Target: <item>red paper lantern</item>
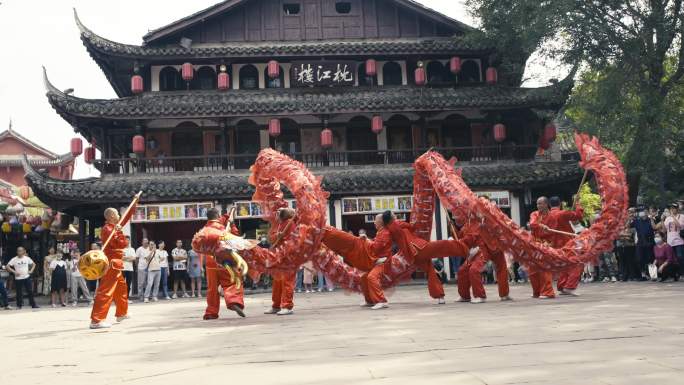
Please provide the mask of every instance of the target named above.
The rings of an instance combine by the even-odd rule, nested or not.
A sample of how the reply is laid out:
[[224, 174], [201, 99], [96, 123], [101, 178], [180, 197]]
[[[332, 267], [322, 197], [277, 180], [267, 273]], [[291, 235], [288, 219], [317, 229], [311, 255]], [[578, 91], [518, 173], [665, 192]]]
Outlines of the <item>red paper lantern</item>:
[[91, 164], [94, 162], [96, 151], [95, 153], [95, 149], [92, 145], [84, 149], [84, 159], [87, 164]]
[[498, 81], [498, 74], [497, 69], [493, 67], [489, 67], [486, 71], [486, 81], [488, 84], [493, 85], [497, 83]]
[[549, 123], [545, 126], [544, 131], [544, 137], [547, 142], [550, 143], [555, 141], [557, 133], [556, 127], [553, 123]]
[[71, 153], [73, 157], [76, 157], [82, 154], [83, 150], [83, 144], [81, 139], [77, 137], [71, 139], [70, 146]]
[[25, 200], [29, 199], [32, 194], [32, 191], [30, 187], [25, 185], [24, 185], [19, 188], [19, 196], [24, 200]]
[[268, 70], [267, 70], [269, 78], [274, 79], [278, 78], [280, 75], [280, 67], [278, 62], [274, 60], [272, 60], [268, 62]]
[[461, 58], [459, 57], [452, 57], [450, 60], [450, 71], [454, 74], [458, 74], [461, 70]]
[[373, 133], [378, 134], [382, 132], [384, 123], [382, 117], [380, 116], [374, 116], [372, 119], [372, 129]]
[[217, 83], [218, 85], [218, 89], [224, 91], [229, 89], [230, 87], [230, 82], [229, 84], [230, 79], [228, 73], [224, 72], [222, 72], [218, 74], [218, 79]]
[[365, 64], [365, 71], [367, 76], [376, 76], [377, 74], [377, 63], [375, 59], [368, 59]]
[[494, 138], [497, 143], [501, 143], [502, 142], [506, 139], [506, 128], [504, 124], [499, 123], [495, 125], [493, 129], [494, 133]]
[[139, 94], [143, 92], [143, 79], [141, 75], [136, 75], [131, 76], [131, 90], [133, 94]]
[[425, 85], [426, 83], [426, 73], [425, 68], [421, 67], [417, 67], [419, 68], [416, 68], [414, 76], [415, 76], [415, 84], [421, 86]]
[[333, 135], [332, 130], [328, 129], [330, 128], [325, 128], [321, 133], [320, 137], [321, 141], [321, 146], [326, 149], [332, 147], [333, 141]]
[[542, 148], [543, 150], [547, 150], [551, 147], [550, 142], [547, 141], [544, 135], [543, 134], [540, 138], [539, 143], [540, 148]]
[[281, 127], [280, 120], [278, 119], [271, 119], [269, 122], [269, 126], [268, 131], [269, 129], [269, 135], [272, 137], [278, 137], [281, 133]]
[[145, 143], [145, 138], [141, 135], [135, 135], [132, 140], [132, 144], [133, 152], [137, 154], [141, 154], [145, 153], [146, 148]]
[[194, 75], [194, 69], [192, 64], [190, 63], [184, 63], [182, 66], [182, 72], [181, 70], [182, 78], [185, 81], [190, 81], [193, 79]]

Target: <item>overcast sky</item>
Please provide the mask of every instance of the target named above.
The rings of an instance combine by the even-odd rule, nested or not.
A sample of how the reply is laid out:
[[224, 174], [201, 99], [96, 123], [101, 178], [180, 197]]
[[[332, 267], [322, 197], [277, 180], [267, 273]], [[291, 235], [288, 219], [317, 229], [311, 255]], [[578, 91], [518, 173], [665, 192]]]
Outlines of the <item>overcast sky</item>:
[[[41, 66], [46, 66], [51, 82], [60, 89], [74, 88], [76, 96], [88, 98], [112, 98], [117, 97], [101, 70], [90, 57], [79, 38], [79, 33], [73, 19], [72, 8], [76, 8], [83, 23], [99, 35], [118, 42], [141, 45], [143, 35], [150, 29], [154, 29], [214, 4], [220, 0], [196, 0], [192, 1], [160, 0], [0, 0], [0, 34], [2, 41], [3, 54], [0, 63], [0, 131], [5, 130], [11, 117], [14, 129], [29, 139], [56, 153], [66, 153], [69, 149], [69, 141], [74, 135], [73, 129], [51, 108], [45, 96]], [[477, 25], [463, 8], [463, 0], [421, 0], [422, 3], [451, 17], [472, 25]], [[80, 178], [99, 175], [94, 169], [83, 162], [83, 157], [79, 157], [75, 177]]]

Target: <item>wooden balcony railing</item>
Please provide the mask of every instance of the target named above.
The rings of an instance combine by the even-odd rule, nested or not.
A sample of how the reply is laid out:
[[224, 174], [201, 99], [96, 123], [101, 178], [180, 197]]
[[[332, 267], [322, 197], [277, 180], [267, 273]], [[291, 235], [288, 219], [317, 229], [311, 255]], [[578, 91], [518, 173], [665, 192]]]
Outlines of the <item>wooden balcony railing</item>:
[[[237, 155], [180, 156], [176, 157], [144, 158], [102, 159], [95, 160], [94, 165], [101, 173], [114, 174], [193, 172], [232, 170], [246, 170], [255, 162], [257, 155], [253, 154]], [[405, 150], [374, 150], [310, 153], [293, 153], [288, 155], [311, 168], [320, 167], [342, 167], [360, 165], [406, 164], [412, 163], [416, 158], [424, 153], [428, 149], [409, 149]], [[433, 148], [447, 159], [455, 157], [461, 162], [469, 162], [484, 163], [506, 161], [521, 161], [533, 159], [538, 146], [530, 145], [508, 145], [500, 146]]]

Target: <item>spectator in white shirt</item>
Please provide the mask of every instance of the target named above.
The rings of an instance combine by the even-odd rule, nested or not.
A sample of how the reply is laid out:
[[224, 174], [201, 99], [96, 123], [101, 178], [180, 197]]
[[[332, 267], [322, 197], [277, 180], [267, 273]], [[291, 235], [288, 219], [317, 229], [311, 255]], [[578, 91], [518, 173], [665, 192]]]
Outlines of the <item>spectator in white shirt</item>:
[[168, 253], [165, 249], [165, 242], [161, 240], [158, 244], [158, 248], [157, 252], [160, 258], [160, 274], [161, 278], [160, 288], [162, 291], [166, 300], [170, 300], [171, 298], [168, 289], [168, 277], [170, 276], [170, 272], [168, 258]]
[[71, 298], [72, 306], [77, 306], [78, 302], [78, 289], [80, 288], [85, 298], [92, 304], [93, 300], [85, 280], [82, 276], [78, 267], [79, 261], [81, 257], [80, 250], [76, 249], [71, 251], [71, 261], [68, 267], [70, 271], [71, 279]]
[[188, 256], [187, 252], [183, 247], [182, 240], [176, 240], [176, 248], [172, 249], [173, 269], [173, 280], [174, 292], [172, 298], [178, 298], [177, 291], [180, 284], [183, 293], [181, 297], [185, 298], [189, 297], [186, 290], [186, 282], [188, 278], [187, 271], [187, 264]]
[[156, 244], [151, 241], [149, 244], [149, 252], [146, 258], [147, 284], [144, 294], [144, 302], [147, 303], [151, 299], [156, 302], [158, 298], [159, 287], [161, 270], [159, 253], [156, 248]]
[[23, 307], [23, 291], [26, 290], [29, 298], [29, 302], [33, 309], [39, 307], [34, 301], [32, 282], [30, 277], [36, 267], [36, 265], [31, 258], [27, 256], [25, 248], [21, 246], [17, 248], [17, 256], [11, 259], [7, 266], [6, 265], [7, 270], [15, 275], [16, 296], [17, 308], [20, 309]]
[[148, 262], [147, 258], [149, 254], [149, 242], [147, 238], [142, 238], [142, 245], [136, 250], [137, 268], [138, 271], [137, 276], [137, 293], [140, 301], [142, 301], [144, 298], [145, 289], [147, 285], [147, 268]]
[[133, 294], [132, 288], [134, 271], [133, 261], [134, 262], [136, 258], [136, 254], [135, 250], [131, 247], [130, 238], [129, 236], [126, 236], [127, 246], [124, 250], [123, 261], [123, 274], [127, 285], [128, 295], [129, 299]]

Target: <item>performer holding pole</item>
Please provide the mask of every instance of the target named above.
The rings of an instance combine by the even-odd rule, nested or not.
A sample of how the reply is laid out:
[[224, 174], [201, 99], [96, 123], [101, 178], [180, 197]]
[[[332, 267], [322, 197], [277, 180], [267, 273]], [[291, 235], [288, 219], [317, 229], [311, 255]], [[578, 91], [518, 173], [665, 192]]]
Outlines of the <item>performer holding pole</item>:
[[105, 223], [101, 231], [101, 239], [106, 239], [101, 250], [94, 250], [87, 253], [81, 258], [79, 267], [84, 277], [92, 279], [94, 272], [96, 280], [101, 273], [93, 271], [93, 266], [101, 266], [103, 255], [108, 262], [103, 269], [104, 274], [101, 278], [95, 297], [91, 315], [90, 329], [108, 328], [112, 325], [105, 322], [112, 300], [116, 305], [116, 319], [118, 323], [128, 318], [128, 304], [127, 285], [122, 273], [123, 267], [123, 250], [127, 245], [127, 240], [121, 229], [130, 219], [140, 198], [142, 191], [135, 196], [122, 218], [115, 208], [108, 208], [104, 211]]
[[[527, 265], [529, 279], [533, 292], [532, 298], [547, 299], [555, 298], [555, 294], [552, 283], [553, 277], [551, 272], [543, 270], [535, 266]], [[537, 210], [531, 213], [529, 221], [532, 234], [538, 241], [549, 243], [551, 242], [551, 233], [544, 231], [549, 228], [546, 224], [548, 220], [549, 212], [549, 203], [547, 198], [543, 196], [537, 199]]]
[[[293, 301], [296, 278], [296, 271], [285, 273], [274, 273], [272, 288], [272, 304], [271, 308], [265, 311], [264, 314], [276, 314], [280, 316], [293, 314], [293, 309], [294, 305]], [[269, 236], [272, 243], [271, 246], [272, 249], [279, 245], [282, 240], [293, 231], [296, 213], [294, 209], [286, 208], [282, 208], [278, 210], [276, 226], [272, 227]]]

